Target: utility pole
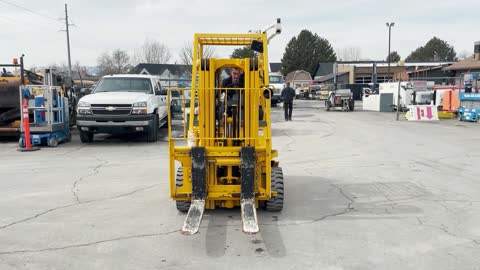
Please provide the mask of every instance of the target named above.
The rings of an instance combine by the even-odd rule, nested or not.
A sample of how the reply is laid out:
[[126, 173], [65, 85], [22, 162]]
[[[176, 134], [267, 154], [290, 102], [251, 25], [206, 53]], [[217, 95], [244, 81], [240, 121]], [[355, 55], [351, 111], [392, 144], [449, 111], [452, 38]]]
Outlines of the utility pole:
[[388, 62], [388, 68], [387, 79], [389, 80], [390, 73], [390, 69], [391, 55], [390, 56], [391, 52], [391, 27], [393, 27], [395, 23], [393, 22], [389, 23], [386, 23], [387, 26], [389, 30], [388, 50], [388, 54], [387, 58]]
[[69, 32], [69, 28], [68, 13], [67, 4], [65, 4], [65, 20], [66, 28], [67, 42], [68, 60], [68, 74], [71, 79], [72, 77], [71, 61], [70, 46]]
[[401, 80], [402, 82], [401, 77], [398, 82], [398, 86], [397, 99], [397, 105], [396, 103], [397, 107], [396, 116], [396, 121], [399, 121], [399, 116], [401, 104], [400, 101], [401, 97], [400, 93], [401, 89]]

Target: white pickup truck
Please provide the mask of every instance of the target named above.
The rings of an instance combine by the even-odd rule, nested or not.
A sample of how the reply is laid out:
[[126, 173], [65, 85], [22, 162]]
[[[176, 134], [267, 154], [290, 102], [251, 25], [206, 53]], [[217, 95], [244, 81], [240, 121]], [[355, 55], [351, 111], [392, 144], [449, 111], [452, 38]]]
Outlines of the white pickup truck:
[[269, 84], [274, 87], [273, 88], [273, 93], [271, 101], [271, 106], [276, 107], [278, 103], [282, 102], [281, 92], [285, 87], [285, 83], [283, 75], [279, 73], [270, 73], [269, 76]]
[[112, 134], [130, 132], [147, 132], [147, 141], [154, 142], [158, 140], [158, 134], [159, 128], [165, 124], [168, 116], [167, 105], [167, 91], [162, 89], [159, 81], [157, 77], [148, 75], [144, 75], [124, 74], [126, 75], [110, 75], [102, 77], [91, 94], [83, 97], [79, 101], [77, 107], [77, 127], [80, 132], [80, 138], [83, 143], [87, 143], [92, 142], [95, 133], [107, 133]]

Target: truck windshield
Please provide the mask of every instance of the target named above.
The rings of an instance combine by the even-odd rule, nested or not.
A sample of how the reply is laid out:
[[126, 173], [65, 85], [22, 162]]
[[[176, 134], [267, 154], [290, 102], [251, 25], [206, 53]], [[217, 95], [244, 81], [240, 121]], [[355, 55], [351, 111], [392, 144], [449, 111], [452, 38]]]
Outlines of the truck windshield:
[[271, 83], [278, 84], [283, 83], [283, 79], [282, 76], [269, 76], [269, 82]]
[[136, 92], [153, 93], [151, 84], [150, 79], [146, 78], [103, 78], [98, 84], [95, 88], [95, 93], [104, 92]]

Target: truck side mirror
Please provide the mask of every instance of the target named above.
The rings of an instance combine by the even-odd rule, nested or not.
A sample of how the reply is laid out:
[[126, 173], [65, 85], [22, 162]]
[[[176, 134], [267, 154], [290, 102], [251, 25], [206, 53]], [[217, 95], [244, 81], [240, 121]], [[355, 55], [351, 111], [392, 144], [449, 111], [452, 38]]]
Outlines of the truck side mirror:
[[155, 93], [155, 95], [167, 95], [167, 90], [165, 89], [159, 89], [161, 90], [156, 90]]
[[83, 88], [80, 90], [80, 94], [83, 95], [87, 95], [91, 93], [92, 91], [92, 89], [90, 88]]

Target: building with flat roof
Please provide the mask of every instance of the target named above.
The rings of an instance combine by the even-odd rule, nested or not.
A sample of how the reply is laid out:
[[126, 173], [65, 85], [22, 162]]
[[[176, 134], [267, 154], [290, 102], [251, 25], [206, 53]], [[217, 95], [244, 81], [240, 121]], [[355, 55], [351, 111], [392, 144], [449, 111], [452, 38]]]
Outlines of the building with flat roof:
[[[401, 61], [397, 63], [390, 63], [390, 71], [389, 73], [388, 62], [384, 61], [343, 61], [341, 62], [337, 62], [337, 74], [340, 78], [337, 77], [338, 83], [361, 84], [365, 84], [372, 83], [372, 76], [374, 72], [374, 64], [376, 65], [377, 83], [386, 82], [390, 80], [402, 78], [404, 80], [410, 79], [412, 76], [418, 79], [426, 74], [424, 73], [419, 73], [418, 70], [429, 70], [427, 69], [439, 70], [439, 73], [434, 75], [440, 77], [448, 77], [450, 73], [444, 72], [443, 68], [455, 63], [453, 62], [405, 62]], [[333, 80], [333, 73], [334, 63], [318, 63], [314, 76], [314, 80], [317, 81]]]

